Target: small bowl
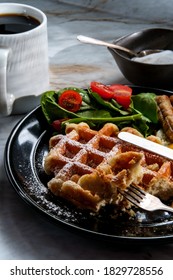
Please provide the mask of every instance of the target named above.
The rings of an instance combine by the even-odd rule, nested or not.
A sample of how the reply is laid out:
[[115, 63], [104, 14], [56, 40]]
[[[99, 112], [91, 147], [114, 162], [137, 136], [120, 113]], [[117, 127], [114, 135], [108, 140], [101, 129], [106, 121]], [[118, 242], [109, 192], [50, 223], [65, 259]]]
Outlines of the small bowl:
[[[113, 56], [120, 70], [127, 80], [136, 85], [153, 87], [166, 89], [173, 88], [173, 64], [150, 64], [134, 61], [132, 60], [130, 55], [124, 52], [110, 48], [107, 48]], [[154, 49], [169, 50], [173, 50], [173, 30], [169, 29], [159, 28], [154, 28], [150, 29], [147, 29], [122, 37], [112, 42], [116, 44], [130, 49], [138, 53], [139, 52], [146, 49]]]

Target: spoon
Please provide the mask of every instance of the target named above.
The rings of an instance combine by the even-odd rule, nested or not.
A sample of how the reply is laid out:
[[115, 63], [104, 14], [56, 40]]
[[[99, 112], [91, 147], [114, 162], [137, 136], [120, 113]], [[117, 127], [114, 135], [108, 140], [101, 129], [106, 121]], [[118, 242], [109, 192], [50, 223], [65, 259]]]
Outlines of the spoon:
[[136, 52], [119, 45], [114, 44], [99, 40], [89, 37], [84, 36], [82, 35], [78, 35], [77, 38], [80, 42], [92, 44], [103, 46], [107, 46], [108, 47], [117, 49], [125, 52], [131, 55], [132, 56], [138, 57], [142, 57], [147, 55], [149, 54], [161, 52], [162, 50], [157, 49], [153, 50], [143, 50], [138, 53]]

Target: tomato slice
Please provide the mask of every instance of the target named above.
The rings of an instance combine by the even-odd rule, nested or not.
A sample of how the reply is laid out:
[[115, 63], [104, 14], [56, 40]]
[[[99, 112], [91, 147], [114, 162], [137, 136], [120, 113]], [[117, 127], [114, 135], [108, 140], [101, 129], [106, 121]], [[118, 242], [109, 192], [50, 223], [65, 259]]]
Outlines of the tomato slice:
[[114, 99], [121, 105], [126, 109], [128, 108], [131, 102], [132, 89], [129, 87], [125, 85], [116, 84], [114, 85], [110, 85], [109, 87], [113, 92], [114, 94], [112, 98]]
[[94, 81], [92, 82], [91, 82], [90, 86], [92, 91], [97, 93], [104, 99], [108, 100], [112, 98], [114, 94], [112, 90], [107, 86], [101, 83]]
[[77, 112], [80, 108], [82, 101], [82, 96], [77, 92], [73, 90], [67, 90], [65, 91], [61, 94], [59, 98], [58, 103], [61, 107], [69, 111], [73, 112]]

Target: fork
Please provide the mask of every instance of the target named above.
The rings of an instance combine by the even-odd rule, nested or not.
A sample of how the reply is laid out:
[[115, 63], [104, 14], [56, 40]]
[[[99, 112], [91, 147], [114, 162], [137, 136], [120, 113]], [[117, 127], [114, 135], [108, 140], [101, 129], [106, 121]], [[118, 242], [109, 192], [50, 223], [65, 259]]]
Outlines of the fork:
[[171, 212], [173, 212], [173, 208], [166, 205], [161, 202], [160, 199], [146, 192], [137, 186], [131, 185], [125, 190], [120, 192], [123, 196], [133, 204], [138, 207], [147, 211], [152, 211], [161, 210]]

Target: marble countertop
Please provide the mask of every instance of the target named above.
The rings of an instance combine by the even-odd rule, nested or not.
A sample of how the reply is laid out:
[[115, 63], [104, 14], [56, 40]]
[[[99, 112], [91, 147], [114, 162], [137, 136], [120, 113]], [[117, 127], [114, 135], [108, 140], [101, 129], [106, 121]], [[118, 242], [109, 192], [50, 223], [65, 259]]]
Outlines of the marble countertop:
[[[87, 87], [91, 80], [101, 81], [104, 83], [128, 83], [119, 70], [111, 55], [106, 48], [81, 44], [75, 37], [80, 34], [93, 37], [104, 40], [111, 41], [129, 33], [150, 27], [172, 27], [172, 1], [150, 0], [131, 0], [113, 1], [109, 0], [105, 1], [90, 0], [82, 1], [68, 0], [64, 1], [50, 0], [51, 1], [38, 0], [14, 1], [18, 3], [22, 2], [32, 5], [41, 9], [46, 13], [48, 20], [49, 57], [50, 67], [50, 81], [52, 89], [56, 89], [66, 86], [72, 85], [82, 87]], [[105, 243], [102, 241], [90, 239], [51, 223], [47, 220], [43, 218], [22, 201], [8, 181], [4, 168], [3, 157], [3, 152], [8, 136], [15, 125], [24, 115], [12, 115], [12, 116], [0, 118], [0, 201], [1, 208], [0, 215], [0, 259], [36, 259], [40, 260], [45, 259], [69, 259], [73, 260], [82, 259], [113, 259], [117, 260], [132, 259], [173, 259], [173, 244], [161, 245], [132, 246]], [[5, 2], [15, 2], [6, 0]]]

